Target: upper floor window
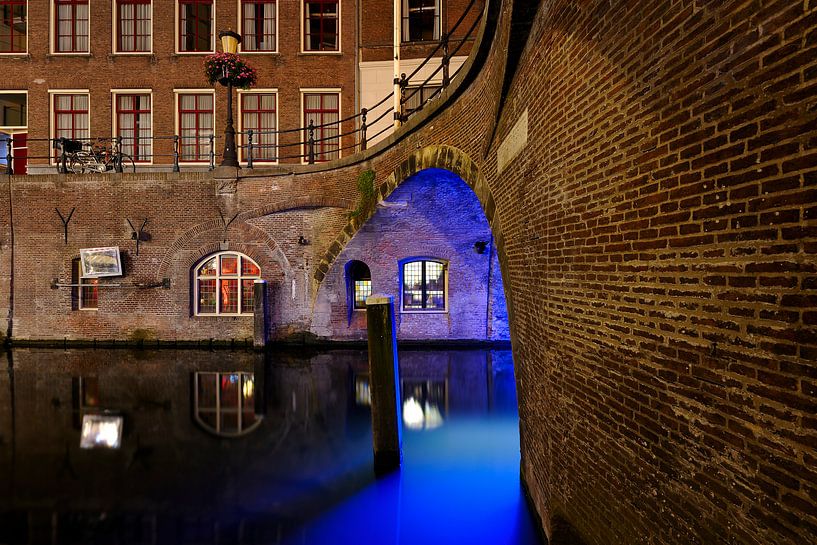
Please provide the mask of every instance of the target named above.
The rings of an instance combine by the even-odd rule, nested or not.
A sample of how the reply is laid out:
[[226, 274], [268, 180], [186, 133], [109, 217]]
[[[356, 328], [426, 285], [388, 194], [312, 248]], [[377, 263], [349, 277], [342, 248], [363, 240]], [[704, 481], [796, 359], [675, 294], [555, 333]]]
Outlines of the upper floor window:
[[[315, 128], [314, 133], [314, 158], [316, 162], [328, 161], [338, 158], [340, 145], [339, 135], [340, 131], [339, 120], [339, 103], [340, 97], [339, 93], [314, 93], [308, 92], [303, 94], [304, 127], [308, 127], [311, 121]], [[310, 137], [307, 133], [305, 141]], [[310, 153], [307, 148], [306, 153]]]
[[125, 53], [136, 52], [151, 52], [151, 31], [152, 9], [151, 0], [116, 0], [116, 27], [117, 35], [116, 42], [117, 52]]
[[446, 311], [447, 266], [444, 262], [433, 260], [417, 260], [404, 263], [402, 267], [402, 311]]
[[241, 18], [242, 38], [241, 47], [243, 52], [262, 51], [276, 51], [276, 0], [241, 0]]
[[406, 87], [405, 92], [404, 113], [409, 116], [423, 108], [427, 102], [440, 96], [442, 85], [427, 84], [419, 87], [415, 86], [410, 86]]
[[304, 0], [304, 51], [339, 51], [339, 0]]
[[427, 41], [440, 40], [440, 0], [402, 0], [402, 39], [404, 42]]
[[210, 137], [214, 132], [214, 94], [209, 93], [182, 93], [178, 95], [180, 143], [180, 160], [188, 162], [203, 162], [209, 160], [210, 146]]
[[54, 0], [55, 14], [54, 26], [55, 30], [55, 38], [54, 51], [58, 53], [89, 53], [89, 0]]
[[179, 42], [179, 52], [208, 52], [213, 51], [213, 0], [178, 0]]
[[253, 260], [242, 254], [231, 252], [217, 254], [208, 258], [196, 268], [195, 274], [196, 304], [195, 315], [229, 315], [254, 314], [254, 281], [260, 278], [260, 268]]
[[148, 162], [152, 156], [151, 94], [115, 94], [116, 120], [116, 133], [122, 140], [121, 146], [122, 152], [132, 157], [135, 162]]
[[0, 0], [0, 53], [25, 53], [27, 49], [27, 0]]
[[[253, 146], [252, 154], [254, 161], [267, 162], [275, 162], [277, 158], [277, 135], [273, 132], [277, 129], [276, 93], [240, 93], [240, 101], [242, 128], [242, 133], [252, 130], [253, 134], [252, 142]], [[246, 155], [246, 147], [248, 143], [246, 134], [242, 134], [242, 152]]]

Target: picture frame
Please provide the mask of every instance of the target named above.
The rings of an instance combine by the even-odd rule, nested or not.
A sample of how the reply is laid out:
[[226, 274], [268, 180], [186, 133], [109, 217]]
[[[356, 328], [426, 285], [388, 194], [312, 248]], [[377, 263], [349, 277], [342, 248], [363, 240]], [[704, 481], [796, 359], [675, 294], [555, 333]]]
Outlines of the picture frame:
[[82, 278], [93, 278], [117, 276], [123, 275], [119, 247], [101, 247], [99, 248], [80, 249], [80, 257], [82, 273]]

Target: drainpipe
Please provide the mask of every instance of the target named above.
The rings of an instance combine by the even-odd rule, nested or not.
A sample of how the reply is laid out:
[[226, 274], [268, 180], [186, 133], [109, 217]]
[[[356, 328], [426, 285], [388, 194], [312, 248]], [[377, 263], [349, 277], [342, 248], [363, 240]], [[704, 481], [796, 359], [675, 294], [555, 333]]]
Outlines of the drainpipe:
[[402, 19], [401, 12], [401, 7], [402, 0], [394, 0], [394, 19], [393, 48], [394, 60], [393, 67], [394, 77], [393, 81], [394, 93], [393, 101], [394, 115], [394, 128], [398, 129], [401, 123], [400, 117], [401, 111], [401, 90], [400, 81], [401, 77], [400, 66], [400, 54], [401, 32], [400, 33]]

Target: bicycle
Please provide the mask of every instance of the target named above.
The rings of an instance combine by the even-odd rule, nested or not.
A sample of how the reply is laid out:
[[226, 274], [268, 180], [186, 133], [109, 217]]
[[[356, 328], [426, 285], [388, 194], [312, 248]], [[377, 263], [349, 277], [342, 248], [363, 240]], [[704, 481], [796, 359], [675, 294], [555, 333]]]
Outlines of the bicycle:
[[94, 172], [103, 173], [112, 170], [116, 172], [135, 172], [135, 164], [133, 158], [129, 155], [121, 152], [118, 141], [113, 141], [110, 147], [103, 145], [101, 138], [92, 144], [62, 137], [56, 140], [56, 147], [62, 150], [61, 156], [57, 166], [58, 173], [76, 173]]

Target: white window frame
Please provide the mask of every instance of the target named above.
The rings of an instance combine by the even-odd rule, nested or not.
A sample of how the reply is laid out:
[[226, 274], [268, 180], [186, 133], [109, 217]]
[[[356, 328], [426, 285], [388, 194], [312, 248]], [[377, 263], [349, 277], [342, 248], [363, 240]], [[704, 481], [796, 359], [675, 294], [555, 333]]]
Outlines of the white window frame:
[[[242, 304], [242, 289], [241, 280], [246, 279], [258, 280], [262, 278], [262, 269], [255, 260], [245, 254], [235, 251], [223, 251], [207, 255], [196, 263], [193, 268], [194, 296], [193, 302], [194, 306], [193, 317], [250, 317], [254, 316], [254, 312], [241, 312]], [[251, 261], [259, 270], [259, 274], [257, 277], [250, 275], [246, 276], [241, 274], [240, 270], [236, 276], [222, 276], [220, 273], [220, 257], [224, 255], [237, 256]], [[240, 312], [234, 313], [229, 313], [219, 312], [221, 298], [219, 286], [219, 280], [223, 278], [230, 279], [234, 279], [238, 281], [238, 296], [237, 307]], [[216, 282], [216, 313], [203, 313], [199, 312], [199, 279], [214, 279]], [[198, 272], [202, 265], [213, 258], [217, 260], [219, 275], [201, 277]]]
[[[280, 12], [281, 2], [286, 0], [276, 0], [275, 21], [275, 51], [244, 51], [240, 43], [239, 45], [238, 53], [242, 55], [278, 55], [280, 51], [279, 47], [280, 27]], [[237, 0], [237, 24], [238, 32], [243, 36], [243, 26], [242, 0]]]
[[154, 4], [153, 0], [150, 0], [150, 4], [151, 8], [150, 13], [150, 46], [148, 51], [132, 52], [124, 52], [118, 50], [118, 45], [117, 4], [119, 0], [111, 0], [112, 20], [112, 31], [111, 35], [112, 39], [112, 52], [114, 55], [129, 56], [144, 56], [153, 54], [154, 22]]
[[91, 44], [93, 35], [92, 30], [93, 16], [91, 7], [93, 0], [88, 0], [88, 22], [89, 26], [88, 33], [88, 50], [77, 52], [60, 52], [56, 51], [56, 28], [55, 24], [56, 16], [56, 4], [55, 0], [49, 0], [50, 7], [49, 26], [49, 54], [57, 56], [91, 56]]
[[28, 103], [28, 90], [22, 90], [4, 89], [0, 91], [0, 95], [9, 94], [9, 95], [16, 94], [26, 94], [26, 109], [25, 115], [26, 117], [24, 125], [0, 125], [0, 131], [12, 134], [16, 132], [19, 133], [24, 132], [28, 127], [27, 123], [29, 110]]
[[[180, 136], [180, 127], [179, 96], [183, 94], [213, 94], [213, 123], [212, 134], [216, 135], [216, 94], [214, 88], [204, 88], [202, 89], [174, 89], [174, 124], [175, 130], [174, 134]], [[197, 166], [207, 164], [207, 161], [180, 161], [178, 165]], [[178, 145], [181, 147], [181, 140]]]
[[[152, 89], [111, 89], [111, 113], [112, 119], [111, 123], [112, 131], [111, 138], [115, 140], [118, 130], [117, 99], [118, 95], [149, 95], [151, 108], [150, 115], [150, 123], [151, 151], [151, 155], [148, 161], [139, 161], [135, 163], [138, 165], [154, 165], [153, 159], [155, 152], [155, 140], [153, 139], [154, 131], [154, 98]], [[178, 110], [176, 114], [178, 118]]]
[[[400, 286], [400, 299], [399, 308], [401, 314], [445, 314], [449, 312], [449, 288], [450, 266], [450, 261], [445, 259], [427, 256], [415, 256], [403, 259], [398, 262], [399, 269], [398, 274]], [[410, 263], [420, 261], [430, 261], [442, 264], [444, 273], [444, 309], [425, 310], [419, 309], [404, 309], [403, 303], [404, 299], [404, 266]]]
[[26, 0], [26, 46], [24, 52], [0, 52], [0, 57], [5, 56], [12, 56], [10, 57], [19, 56], [27, 56], [29, 53], [29, 44], [30, 14], [29, 9], [30, 5], [30, 1]]
[[[237, 94], [238, 100], [238, 129], [239, 133], [243, 133], [243, 113], [242, 109], [243, 105], [242, 94], [271, 94], [275, 95], [275, 105], [276, 103], [275, 117], [276, 127], [280, 127], [279, 122], [279, 96], [277, 88], [261, 89], [252, 88], [247, 90], [239, 90]], [[280, 140], [276, 136], [276, 144], [278, 148], [275, 161], [258, 160], [254, 157], [252, 162], [267, 165], [275, 165], [279, 164], [280, 158]], [[246, 164], [247, 159], [244, 147], [238, 148], [239, 154], [239, 161]]]
[[[305, 94], [321, 93], [326, 94], [333, 93], [338, 95], [338, 119], [342, 121], [343, 117], [342, 100], [343, 96], [341, 88], [300, 88], [300, 112], [299, 110], [300, 119], [299, 124], [303, 124], [305, 115], [304, 108], [305, 103], [304, 98]], [[306, 157], [307, 149], [307, 144], [306, 139], [308, 135], [299, 137], [303, 139], [300, 152], [301, 156], [301, 164], [308, 164], [308, 157]], [[343, 152], [339, 149], [343, 147], [342, 142], [342, 136], [338, 136], [339, 144], [338, 158], [328, 161], [324, 161], [325, 164], [343, 157]], [[339, 125], [339, 134], [342, 133], [342, 127]], [[306, 132], [307, 126], [302, 126], [303, 131]]]
[[175, 28], [174, 33], [174, 51], [176, 55], [209, 55], [216, 52], [217, 18], [217, 5], [216, 0], [212, 0], [212, 11], [211, 42], [211, 49], [208, 51], [181, 51], [179, 47], [180, 45], [180, 12], [179, 14], [180, 5], [179, 0], [174, 0], [174, 8], [175, 12], [174, 17], [174, 24]]
[[[83, 94], [88, 96], [88, 131], [89, 137], [92, 133], [92, 127], [91, 123], [92, 119], [91, 114], [92, 110], [90, 90], [88, 89], [48, 89], [49, 99], [49, 137], [53, 140], [56, 134], [56, 130], [54, 112], [54, 95], [71, 94]], [[50, 160], [50, 165], [57, 165], [59, 162], [54, 155]]]
[[305, 27], [304, 4], [306, 0], [299, 0], [300, 4], [300, 27], [299, 42], [300, 40], [299, 53], [307, 55], [343, 55], [342, 40], [343, 36], [342, 27], [342, 0], [338, 0], [338, 14], [337, 18], [338, 22], [338, 49], [334, 51], [313, 51], [305, 49]]

